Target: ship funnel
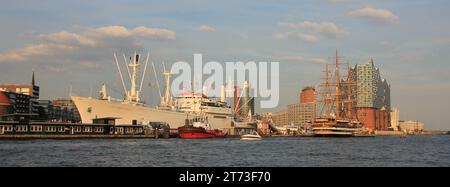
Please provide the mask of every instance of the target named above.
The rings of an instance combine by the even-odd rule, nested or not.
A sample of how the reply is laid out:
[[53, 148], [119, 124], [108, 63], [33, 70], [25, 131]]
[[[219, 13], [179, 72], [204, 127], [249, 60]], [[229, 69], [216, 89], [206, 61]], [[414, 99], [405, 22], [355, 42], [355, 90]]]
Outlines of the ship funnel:
[[106, 100], [108, 99], [108, 95], [106, 85], [107, 84], [103, 83], [100, 91], [100, 99], [102, 100]]

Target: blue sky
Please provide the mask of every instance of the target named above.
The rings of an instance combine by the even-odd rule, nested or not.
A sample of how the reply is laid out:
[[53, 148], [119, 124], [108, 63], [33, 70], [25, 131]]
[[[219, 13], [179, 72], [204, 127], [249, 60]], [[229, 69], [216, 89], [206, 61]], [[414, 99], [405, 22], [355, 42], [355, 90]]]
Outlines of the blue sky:
[[[192, 62], [194, 53], [203, 53], [205, 61], [280, 61], [281, 95], [280, 106], [276, 110], [282, 109], [286, 104], [296, 102], [298, 92], [303, 86], [316, 85], [320, 79], [321, 64], [331, 56], [336, 48], [352, 63], [365, 63], [371, 56], [392, 87], [392, 104], [400, 109], [402, 119], [424, 120], [429, 129], [450, 129], [450, 124], [442, 117], [450, 114], [450, 61], [450, 23], [449, 0], [303, 0], [287, 0], [207, 1], [203, 0], [185, 1], [49, 1], [34, 1], [16, 0], [0, 2], [0, 83], [29, 83], [31, 69], [35, 69], [43, 98], [68, 97], [69, 84], [73, 85], [74, 93], [81, 95], [90, 95], [92, 89], [97, 90], [101, 82], [106, 82], [120, 91], [121, 87], [112, 58], [112, 52], [150, 51], [152, 60], [158, 65], [163, 61], [170, 63], [180, 60]], [[146, 87], [146, 101], [155, 102], [156, 91]]]

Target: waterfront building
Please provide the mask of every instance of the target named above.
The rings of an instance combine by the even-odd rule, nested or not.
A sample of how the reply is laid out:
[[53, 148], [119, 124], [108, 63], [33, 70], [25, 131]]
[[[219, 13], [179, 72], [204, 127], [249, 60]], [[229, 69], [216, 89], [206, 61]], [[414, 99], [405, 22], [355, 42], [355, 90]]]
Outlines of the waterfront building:
[[400, 118], [399, 109], [396, 108], [392, 108], [390, 116], [391, 118], [391, 127], [390, 125], [389, 130], [398, 131], [399, 129], [399, 124]]
[[48, 100], [39, 100], [39, 119], [48, 121], [69, 122], [79, 122], [81, 121], [80, 116], [78, 111], [71, 100], [63, 99], [57, 99], [52, 101]]
[[383, 107], [383, 109], [372, 108], [360, 107], [362, 108], [357, 108], [356, 113], [359, 121], [366, 127], [373, 130], [387, 130], [389, 129], [391, 120], [390, 119], [390, 112], [386, 111]]
[[307, 86], [302, 89], [299, 95], [299, 102], [297, 103], [287, 105], [287, 108], [284, 110], [279, 112], [273, 113], [273, 117], [274, 123], [278, 126], [304, 126], [309, 125], [308, 121], [309, 122], [315, 119], [317, 111], [317, 104], [315, 88]]
[[0, 85], [0, 91], [7, 91], [30, 96], [30, 101], [29, 101], [31, 105], [29, 108], [30, 111], [27, 113], [33, 113], [37, 114], [39, 105], [38, 101], [39, 97], [39, 92], [40, 88], [35, 83], [35, 76], [33, 71], [31, 84], [8, 84]]
[[55, 111], [54, 118], [55, 119], [59, 121], [66, 121], [77, 122], [81, 121], [81, 118], [79, 112], [76, 107], [73, 101], [69, 99], [54, 99], [56, 100], [52, 100], [51, 103], [53, 106]]
[[272, 119], [273, 123], [277, 126], [285, 126], [289, 125], [288, 120], [288, 114], [287, 110], [282, 110], [284, 111], [274, 112], [272, 115]]
[[303, 126], [307, 125], [316, 118], [317, 112], [317, 106], [316, 91], [314, 87], [313, 87], [308, 86], [303, 88], [300, 94], [300, 117], [299, 115], [300, 124]]
[[5, 97], [4, 99], [6, 102], [6, 98], [8, 98], [10, 103], [8, 110], [2, 115], [11, 114], [30, 114], [32, 113], [31, 106], [32, 108], [31, 101], [31, 97], [32, 96], [19, 93], [8, 91], [0, 91]]
[[350, 69], [350, 78], [356, 83], [357, 97], [356, 102], [357, 102], [356, 106], [359, 107], [370, 108], [374, 108], [379, 109], [384, 108], [390, 112], [391, 107], [390, 94], [390, 86], [387, 82], [387, 80], [381, 78], [380, 72], [379, 68], [375, 67], [372, 57], [367, 63], [363, 64], [356, 64], [355, 67]]
[[291, 104], [287, 106], [287, 125], [301, 126], [301, 112], [302, 104], [300, 103], [294, 103], [296, 104]]
[[9, 114], [11, 113], [11, 109], [12, 103], [11, 101], [5, 92], [0, 92], [0, 116], [7, 115], [5, 114]]
[[301, 90], [300, 97], [299, 99], [300, 103], [315, 103], [317, 101], [316, 96], [316, 91], [314, 87], [310, 86], [306, 86]]
[[387, 82], [387, 80], [381, 78], [380, 72], [379, 68], [375, 67], [372, 57], [367, 63], [354, 65], [356, 66], [350, 69], [349, 76], [351, 82], [355, 82], [356, 98], [355, 102], [357, 118], [365, 126], [373, 130], [387, 130], [390, 126], [391, 119], [390, 118], [391, 107], [390, 94], [390, 86]]
[[400, 121], [399, 124], [399, 128], [400, 130], [405, 132], [409, 134], [413, 134], [422, 133], [424, 130], [424, 123], [417, 121], [410, 120], [406, 121]]

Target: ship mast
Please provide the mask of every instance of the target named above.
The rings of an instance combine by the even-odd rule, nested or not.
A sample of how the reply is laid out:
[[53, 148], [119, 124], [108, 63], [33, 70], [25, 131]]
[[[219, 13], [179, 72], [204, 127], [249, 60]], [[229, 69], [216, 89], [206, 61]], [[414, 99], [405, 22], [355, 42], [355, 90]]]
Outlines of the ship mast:
[[341, 103], [340, 98], [341, 94], [340, 89], [341, 83], [340, 85], [339, 67], [339, 62], [338, 51], [336, 48], [335, 63], [335, 103], [336, 111], [335, 109], [336, 117], [337, 119], [341, 117], [340, 115], [341, 107]]
[[127, 66], [127, 71], [129, 71], [130, 84], [130, 90], [127, 90], [126, 87], [120, 67], [115, 53], [114, 52], [114, 57], [120, 76], [125, 93], [126, 96], [125, 101], [135, 103], [141, 103], [140, 92], [142, 91], [143, 83], [145, 76], [145, 71], [146, 71], [149, 58], [149, 54], [147, 55], [147, 59], [145, 63], [145, 67], [143, 75], [141, 77], [141, 81], [140, 88], [138, 88], [137, 82], [139, 67], [140, 69], [140, 55], [135, 52], [133, 57], [130, 57], [130, 63], [126, 62], [126, 58], [125, 57], [126, 68]]
[[323, 85], [324, 87], [324, 93], [323, 99], [324, 105], [323, 107], [325, 111], [325, 113], [327, 117], [331, 117], [331, 116], [333, 112], [333, 97], [331, 96], [330, 81], [329, 70], [328, 66], [331, 64], [325, 64], [325, 84]]
[[138, 92], [136, 87], [137, 71], [140, 66], [139, 61], [139, 55], [135, 53], [134, 52], [134, 57], [133, 61], [129, 64], [128, 65], [131, 69], [131, 88], [128, 96], [128, 100], [132, 102], [139, 102], [139, 92]]
[[346, 82], [345, 80], [343, 84], [345, 87], [345, 93], [346, 99], [344, 102], [344, 107], [343, 111], [345, 112], [344, 115], [346, 118], [354, 120], [356, 119], [355, 115], [353, 112], [354, 107], [355, 103], [355, 98], [356, 93], [355, 89], [356, 83], [352, 80], [350, 66], [348, 61], [346, 62], [347, 66], [347, 73]]
[[164, 98], [164, 104], [167, 106], [172, 106], [172, 99], [170, 90], [170, 86], [171, 76], [173, 75], [170, 71], [166, 71], [165, 65], [163, 61], [163, 66], [164, 70], [163, 74], [165, 78], [166, 84], [166, 86]]
[[[334, 59], [334, 63], [325, 64], [325, 72], [324, 70], [325, 76], [325, 82], [320, 85], [323, 89], [322, 93], [321, 91], [323, 105], [322, 112], [323, 116], [329, 118], [335, 118], [337, 119], [342, 118], [346, 115], [343, 107], [342, 92], [342, 86], [343, 84], [341, 80], [340, 73], [340, 63], [339, 58], [343, 58], [338, 55], [338, 50], [336, 49], [335, 56], [330, 58]], [[333, 66], [334, 72], [331, 67], [329, 66]]]

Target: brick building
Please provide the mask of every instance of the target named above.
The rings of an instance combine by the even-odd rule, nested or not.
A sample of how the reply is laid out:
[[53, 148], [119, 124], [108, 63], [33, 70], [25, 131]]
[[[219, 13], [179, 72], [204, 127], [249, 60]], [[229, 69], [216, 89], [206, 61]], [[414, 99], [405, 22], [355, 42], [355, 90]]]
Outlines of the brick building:
[[316, 117], [317, 109], [316, 92], [314, 87], [304, 87], [301, 91], [299, 95], [299, 101], [300, 102], [288, 105], [286, 109], [282, 111], [274, 113], [272, 115], [273, 120], [276, 125], [281, 126], [295, 125], [296, 126], [304, 126], [309, 124], [308, 122], [312, 121]]
[[357, 94], [355, 102], [356, 109], [356, 113], [359, 121], [361, 121], [363, 125], [371, 129], [376, 130], [387, 130], [391, 126], [390, 123], [391, 102], [390, 99], [390, 86], [385, 79], [381, 79], [380, 71], [374, 64], [373, 59], [370, 59], [367, 63], [363, 64], [357, 64], [355, 67], [350, 69], [350, 77], [351, 81], [356, 83], [355, 87], [356, 87]]

